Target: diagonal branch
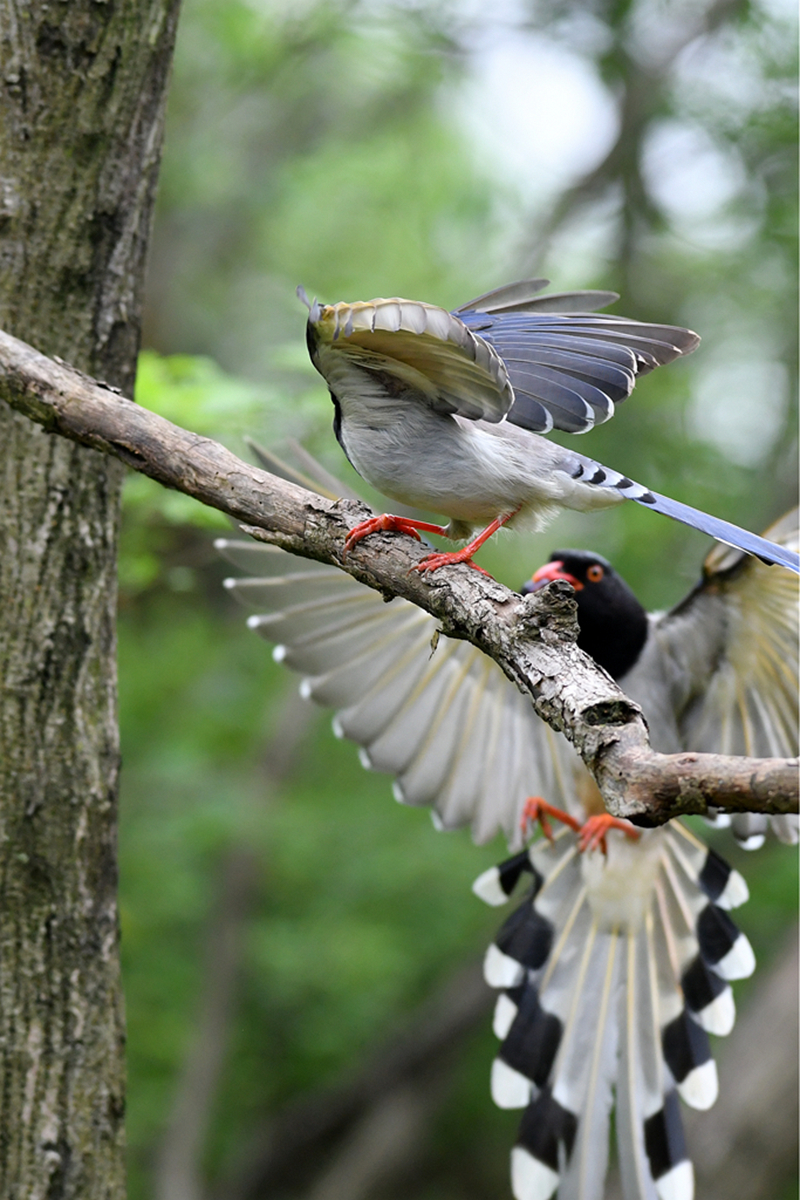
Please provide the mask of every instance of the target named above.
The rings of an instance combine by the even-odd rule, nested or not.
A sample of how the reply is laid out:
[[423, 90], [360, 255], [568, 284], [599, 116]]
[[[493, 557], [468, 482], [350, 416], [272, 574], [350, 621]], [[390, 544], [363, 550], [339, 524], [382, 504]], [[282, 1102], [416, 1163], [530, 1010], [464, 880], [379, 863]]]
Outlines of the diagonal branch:
[[683, 813], [703, 813], [710, 804], [733, 811], [798, 812], [798, 760], [762, 759], [691, 753], [664, 755], [651, 750], [641, 711], [576, 644], [577, 626], [571, 588], [559, 580], [525, 598], [461, 565], [427, 579], [410, 570], [426, 552], [413, 539], [396, 535], [374, 536], [343, 558], [343, 544], [347, 531], [370, 510], [352, 499], [331, 502], [246, 463], [219, 444], [178, 427], [57, 360], [50, 359], [18, 340], [0, 331], [0, 398], [47, 430], [119, 458], [129, 466], [242, 522], [249, 534], [300, 555], [335, 565], [387, 597], [402, 596], [438, 618], [446, 635], [468, 640], [496, 661], [511, 680], [530, 696], [538, 715], [568, 737], [595, 778], [610, 813], [655, 825]]

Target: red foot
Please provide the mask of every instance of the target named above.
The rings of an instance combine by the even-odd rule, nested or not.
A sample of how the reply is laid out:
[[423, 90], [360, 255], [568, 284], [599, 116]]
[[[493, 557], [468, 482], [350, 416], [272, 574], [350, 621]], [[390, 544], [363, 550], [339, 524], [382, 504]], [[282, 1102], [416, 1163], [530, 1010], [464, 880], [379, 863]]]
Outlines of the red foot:
[[621, 830], [630, 840], [638, 840], [641, 834], [630, 822], [612, 817], [609, 813], [605, 813], [590, 817], [579, 829], [579, 851], [582, 853], [589, 850], [601, 849], [602, 853], [607, 857], [607, 849], [606, 836], [609, 829], [614, 828]]
[[411, 569], [424, 572], [437, 570], [443, 566], [459, 563], [464, 563], [490, 577], [489, 573], [472, 561], [472, 557], [487, 540], [517, 514], [517, 509], [494, 520], [466, 546], [460, 551], [445, 553], [436, 553], [428, 555]]
[[422, 572], [437, 570], [444, 566], [462, 563], [491, 578], [487, 571], [472, 561], [470, 554], [470, 547], [466, 547], [462, 550], [453, 552], [435, 552], [427, 555], [409, 570]]
[[345, 541], [343, 553], [346, 555], [358, 542], [368, 535], [378, 532], [400, 532], [408, 534], [420, 541], [418, 529], [445, 535], [446, 531], [444, 527], [423, 522], [419, 522], [389, 514], [384, 514], [363, 521], [350, 530]]
[[548, 817], [552, 817], [571, 828], [574, 832], [578, 833], [581, 827], [575, 819], [565, 812], [549, 804], [540, 797], [530, 797], [525, 802], [521, 817], [520, 826], [524, 837], [527, 833], [527, 828], [529, 823], [533, 824], [538, 821], [544, 835], [552, 842], [553, 838], [553, 831]]

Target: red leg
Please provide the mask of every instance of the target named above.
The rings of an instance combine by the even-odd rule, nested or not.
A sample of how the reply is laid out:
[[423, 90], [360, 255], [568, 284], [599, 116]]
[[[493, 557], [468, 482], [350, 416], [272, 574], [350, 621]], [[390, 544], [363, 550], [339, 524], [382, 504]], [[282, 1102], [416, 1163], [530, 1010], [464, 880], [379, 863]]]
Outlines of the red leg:
[[529, 823], [533, 824], [538, 821], [543, 833], [549, 840], [553, 842], [553, 832], [548, 816], [555, 819], [570, 827], [575, 833], [579, 832], [580, 828], [579, 822], [562, 810], [551, 805], [539, 797], [529, 797], [525, 802], [521, 817], [520, 825], [523, 835], [527, 835], [527, 828]]
[[464, 563], [485, 574], [489, 574], [471, 561], [473, 555], [491, 536], [511, 519], [519, 511], [518, 509], [492, 521], [477, 537], [461, 550], [453, 552], [436, 552], [428, 555], [411, 569], [423, 572], [434, 571], [444, 566], [459, 563]]
[[615, 818], [607, 813], [591, 816], [580, 828], [579, 835], [579, 849], [581, 853], [590, 850], [601, 849], [602, 853], [607, 857], [607, 849], [606, 836], [609, 829], [614, 828], [621, 830], [630, 840], [638, 840], [640, 833], [631, 823], [626, 820]]
[[392, 531], [406, 533], [419, 540], [418, 530], [436, 533], [446, 537], [446, 527], [419, 521], [412, 520], [388, 514], [384, 514], [378, 517], [371, 518], [360, 523], [350, 530], [345, 541], [344, 550], [345, 555], [362, 539], [372, 533]]

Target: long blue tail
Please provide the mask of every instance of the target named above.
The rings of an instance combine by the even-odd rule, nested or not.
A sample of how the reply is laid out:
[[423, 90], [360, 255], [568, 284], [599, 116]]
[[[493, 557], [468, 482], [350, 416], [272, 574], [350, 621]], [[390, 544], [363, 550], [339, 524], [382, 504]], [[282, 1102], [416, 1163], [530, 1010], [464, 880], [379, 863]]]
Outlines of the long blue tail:
[[650, 491], [641, 496], [630, 495], [636, 502], [703, 532], [716, 539], [757, 557], [766, 563], [780, 565], [800, 575], [800, 554], [778, 545], [727, 522], [677, 501]]
[[707, 534], [720, 541], [755, 556], [766, 563], [780, 565], [800, 575], [800, 555], [796, 552], [706, 513], [652, 491], [618, 472], [582, 455], [567, 452], [563, 461], [563, 467], [573, 478], [604, 489], [612, 489], [622, 496]]

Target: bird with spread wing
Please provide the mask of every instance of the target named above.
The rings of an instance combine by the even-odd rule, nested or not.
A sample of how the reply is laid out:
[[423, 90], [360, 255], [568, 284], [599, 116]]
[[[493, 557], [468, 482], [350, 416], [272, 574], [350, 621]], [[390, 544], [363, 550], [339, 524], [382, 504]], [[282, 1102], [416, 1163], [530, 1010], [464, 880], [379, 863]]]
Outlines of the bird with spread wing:
[[549, 281], [538, 279], [509, 284], [465, 304], [452, 313], [434, 305], [395, 298], [322, 306], [297, 290], [308, 307], [307, 342], [311, 360], [326, 381], [334, 404], [336, 437], [355, 470], [384, 495], [416, 508], [445, 513], [451, 520], [446, 527], [384, 513], [350, 530], [347, 547], [377, 531], [434, 532], [458, 540], [479, 534], [458, 552], [429, 554], [415, 568], [426, 572], [454, 562], [469, 562], [481, 544], [504, 524], [540, 528], [562, 508], [591, 512], [628, 499], [683, 522], [737, 548], [800, 573], [797, 553], [655, 492], [575, 451], [565, 449], [539, 436], [553, 429], [582, 434], [613, 416], [616, 405], [630, 394], [639, 376], [696, 349], [699, 337], [685, 328], [647, 323], [594, 312], [619, 298], [616, 293], [595, 291], [538, 295]]
[[[431, 806], [438, 829], [470, 825], [478, 843], [503, 830], [514, 856], [476, 880], [475, 892], [490, 904], [504, 903], [522, 878], [530, 892], [501, 929], [486, 957], [485, 978], [499, 993], [493, 1026], [502, 1043], [492, 1070], [492, 1093], [499, 1106], [525, 1110], [512, 1157], [512, 1190], [522, 1200], [602, 1200], [608, 1158], [610, 1114], [615, 1103], [618, 1154], [625, 1200], [692, 1200], [694, 1184], [681, 1127], [678, 1097], [694, 1108], [709, 1108], [718, 1091], [708, 1034], [728, 1034], [736, 1017], [730, 983], [753, 972], [754, 953], [727, 913], [748, 898], [744, 879], [680, 821], [648, 831], [609, 819], [594, 782], [567, 740], [547, 726], [495, 663], [466, 642], [441, 638], [431, 654], [436, 619], [400, 598], [390, 602], [337, 569], [259, 543], [220, 539], [216, 546], [246, 576], [225, 585], [256, 613], [250, 627], [275, 644], [274, 657], [302, 674], [302, 694], [335, 710], [334, 731], [357, 742], [364, 766], [395, 775], [395, 797], [406, 804]], [[564, 577], [575, 587], [582, 645], [644, 709], [656, 750], [689, 749], [761, 756], [797, 754], [798, 624], [797, 579], [719, 544], [710, 552], [696, 588], [670, 612], [649, 615], [606, 560], [589, 552], [559, 551], [526, 585], [527, 589]], [[305, 475], [262, 453], [265, 467], [325, 494], [348, 494], [304, 455]], [[737, 813], [733, 830], [750, 849], [762, 842], [769, 818]], [[778, 546], [798, 548], [796, 510], [766, 531]], [[771, 817], [778, 838], [797, 842], [797, 817]], [[550, 833], [526, 848], [535, 819]]]

